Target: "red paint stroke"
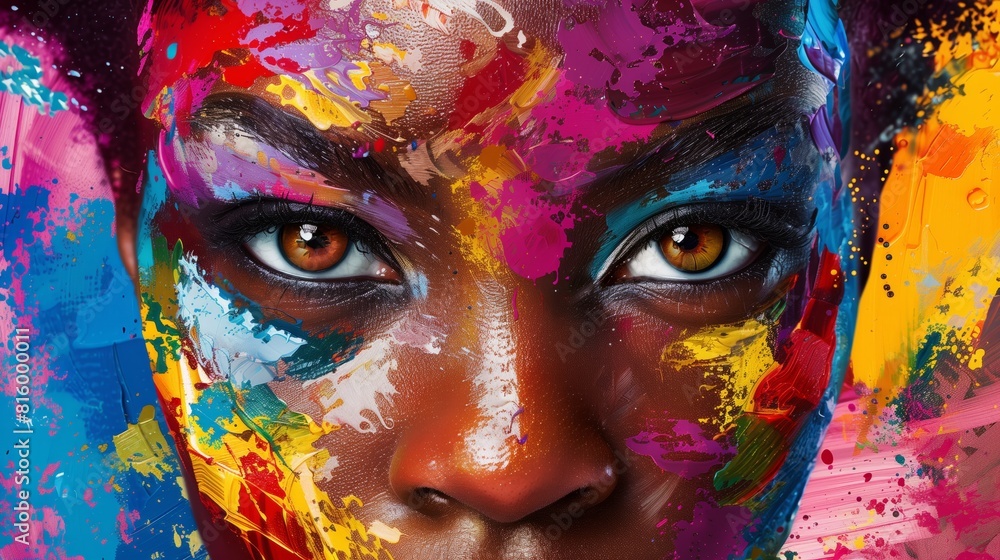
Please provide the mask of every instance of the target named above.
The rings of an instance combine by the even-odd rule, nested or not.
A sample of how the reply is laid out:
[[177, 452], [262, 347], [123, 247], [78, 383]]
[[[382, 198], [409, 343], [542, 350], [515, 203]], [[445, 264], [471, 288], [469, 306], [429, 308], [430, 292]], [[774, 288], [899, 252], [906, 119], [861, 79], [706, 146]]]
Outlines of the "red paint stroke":
[[835, 328], [838, 306], [844, 294], [844, 276], [836, 254], [824, 250], [818, 268], [825, 273], [818, 275], [799, 324], [778, 352], [779, 364], [764, 377], [754, 394], [754, 409], [737, 419], [736, 441], [739, 451], [734, 459], [715, 475], [715, 486], [719, 493], [720, 503], [741, 504], [758, 494], [777, 474], [798, 434], [811, 412], [816, 409], [830, 380], [832, 362], [836, 346]]

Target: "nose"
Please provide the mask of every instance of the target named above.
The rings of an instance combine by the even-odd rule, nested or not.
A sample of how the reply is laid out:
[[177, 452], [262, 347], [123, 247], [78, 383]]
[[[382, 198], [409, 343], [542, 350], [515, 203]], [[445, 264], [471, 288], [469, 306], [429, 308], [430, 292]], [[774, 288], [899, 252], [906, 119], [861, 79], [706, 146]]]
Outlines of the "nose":
[[418, 509], [426, 504], [429, 496], [455, 501], [497, 522], [512, 523], [562, 503], [574, 516], [602, 502], [613, 492], [619, 479], [613, 455], [605, 444], [578, 434], [573, 438], [555, 432], [543, 433], [536, 422], [525, 422], [533, 428], [524, 442], [513, 441], [508, 456], [501, 458], [487, 456], [483, 451], [491, 443], [464, 437], [446, 422], [425, 426], [397, 448], [390, 471], [390, 483], [393, 490], [404, 502]]
[[504, 311], [477, 313], [477, 352], [468, 352], [458, 359], [452, 359], [426, 401], [425, 412], [408, 425], [397, 443], [390, 469], [390, 484], [396, 496], [413, 507], [421, 508], [432, 495], [435, 503], [459, 503], [499, 523], [517, 522], [544, 510], [568, 510], [574, 517], [606, 500], [617, 484], [620, 470], [614, 453], [601, 434], [599, 421], [588, 411], [586, 396], [579, 392], [586, 382], [556, 357], [552, 342], [544, 340], [542, 332], [558, 332], [547, 319], [521, 305], [517, 324]]

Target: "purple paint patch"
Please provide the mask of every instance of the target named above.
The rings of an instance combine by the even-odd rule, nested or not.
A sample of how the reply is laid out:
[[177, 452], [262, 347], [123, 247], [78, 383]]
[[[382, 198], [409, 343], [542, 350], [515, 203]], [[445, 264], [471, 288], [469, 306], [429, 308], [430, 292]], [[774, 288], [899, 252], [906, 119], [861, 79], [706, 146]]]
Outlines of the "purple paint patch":
[[732, 457], [735, 450], [707, 437], [701, 427], [694, 423], [686, 420], [664, 420], [656, 422], [656, 427], [647, 426], [651, 431], [644, 431], [626, 440], [627, 447], [636, 453], [650, 457], [664, 471], [674, 473], [686, 478], [691, 478], [705, 474], [720, 466]]
[[[732, 557], [740, 557], [747, 544], [742, 536], [742, 531], [752, 518], [751, 512], [745, 508], [733, 506], [719, 507], [703, 501], [695, 505], [693, 519], [689, 522], [683, 520], [672, 525], [676, 533], [675, 548], [673, 558], [677, 560], [693, 558], [720, 560]], [[705, 547], [710, 542], [711, 546]]]
[[565, 46], [567, 75], [581, 86], [587, 96], [608, 98], [616, 114], [632, 122], [663, 122], [682, 119], [704, 112], [738, 96], [764, 82], [773, 75], [776, 60], [786, 48], [786, 38], [765, 31], [745, 2], [699, 0], [695, 2], [628, 0], [622, 3], [610, 2], [600, 8], [597, 16], [572, 25], [562, 25], [558, 40]]

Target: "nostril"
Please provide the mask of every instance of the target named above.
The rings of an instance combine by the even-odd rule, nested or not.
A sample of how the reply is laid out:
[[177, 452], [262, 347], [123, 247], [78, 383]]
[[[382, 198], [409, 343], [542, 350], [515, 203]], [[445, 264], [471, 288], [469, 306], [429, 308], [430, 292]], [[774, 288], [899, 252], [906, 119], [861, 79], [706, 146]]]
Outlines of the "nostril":
[[471, 509], [498, 523], [513, 523], [537, 513], [552, 512], [556, 508], [573, 506], [571, 515], [579, 515], [581, 511], [597, 506], [611, 494], [618, 482], [618, 474], [612, 465], [612, 454], [600, 448], [590, 453], [580, 453], [581, 447], [576, 445], [572, 454], [568, 452], [554, 457], [548, 452], [526, 455], [510, 468], [489, 470], [466, 468], [461, 456], [438, 460], [427, 460], [429, 453], [414, 453], [414, 447], [401, 446], [394, 457], [390, 472], [390, 484], [401, 501], [412, 511], [431, 517], [444, 517], [459, 507]]
[[407, 505], [414, 510], [430, 516], [438, 516], [444, 514], [450, 501], [449, 497], [440, 491], [427, 487], [418, 487], [411, 491], [407, 498]]

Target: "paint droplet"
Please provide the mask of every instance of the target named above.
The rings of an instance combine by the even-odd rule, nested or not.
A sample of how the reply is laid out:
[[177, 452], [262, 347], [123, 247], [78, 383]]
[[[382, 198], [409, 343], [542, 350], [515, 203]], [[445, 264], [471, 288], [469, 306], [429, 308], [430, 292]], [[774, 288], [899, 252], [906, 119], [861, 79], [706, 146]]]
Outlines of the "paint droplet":
[[896, 462], [901, 465], [905, 464], [905, 457], [900, 454], [899, 454], [895, 456], [895, 458]]
[[824, 463], [828, 465], [832, 465], [833, 461], [833, 456], [832, 452], [828, 449], [824, 449], [821, 455], [821, 458]]
[[905, 485], [905, 481], [903, 478], [899, 478], [898, 480], [898, 484], [900, 487], [904, 487]]
[[373, 535], [385, 541], [393, 544], [397, 543], [400, 539], [402, 532], [396, 528], [387, 525], [380, 521], [375, 520], [371, 525], [368, 530]]
[[173, 60], [177, 54], [178, 45], [176, 42], [169, 45], [166, 50], [166, 55], [169, 60]]
[[864, 480], [865, 482], [869, 482], [872, 478], [872, 474], [870, 473], [865, 473], [864, 476]]
[[967, 200], [970, 206], [975, 210], [983, 210], [989, 206], [989, 198], [986, 192], [979, 188], [975, 188], [967, 194]]

